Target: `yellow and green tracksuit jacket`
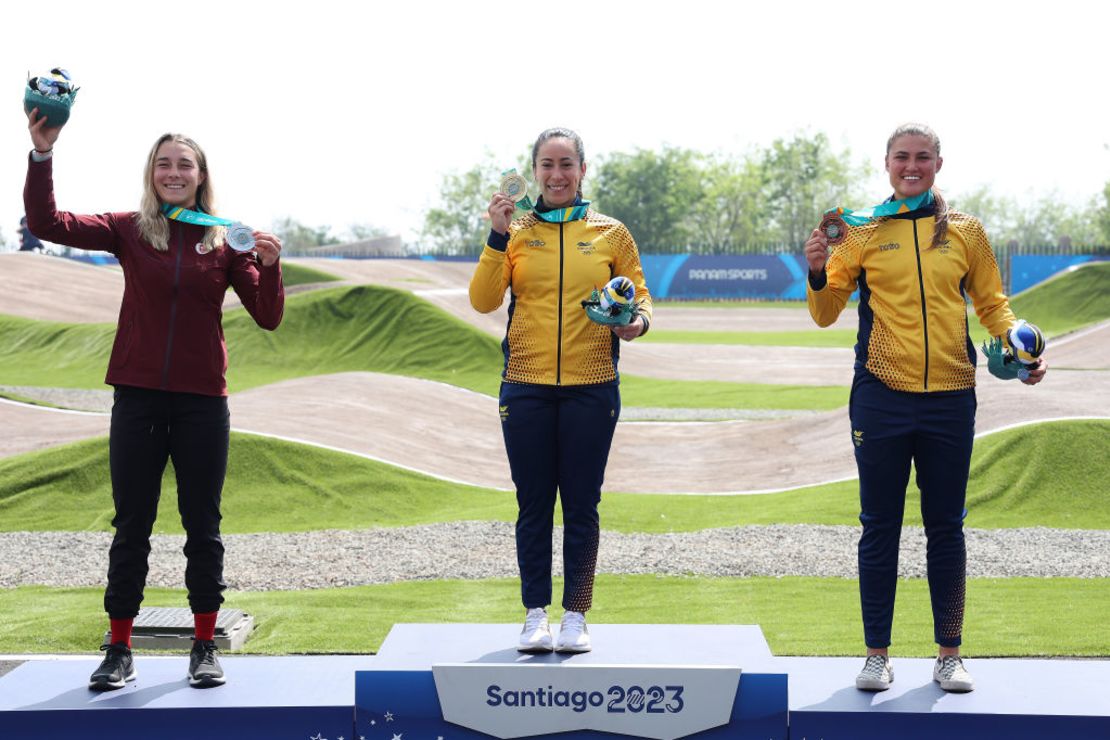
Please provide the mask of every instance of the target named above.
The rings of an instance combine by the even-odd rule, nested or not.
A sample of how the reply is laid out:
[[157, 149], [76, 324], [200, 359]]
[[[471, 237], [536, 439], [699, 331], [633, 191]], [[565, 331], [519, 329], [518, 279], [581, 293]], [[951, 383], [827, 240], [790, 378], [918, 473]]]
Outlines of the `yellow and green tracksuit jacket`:
[[856, 370], [865, 369], [893, 390], [923, 392], [962, 390], [974, 387], [976, 351], [969, 337], [965, 295], [970, 297], [979, 320], [992, 336], [1002, 336], [1015, 321], [1002, 287], [997, 263], [981, 223], [973, 216], [951, 211], [946, 239], [935, 248], [931, 246], [935, 221], [934, 205], [848, 229], [845, 241], [832, 249], [823, 280], [810, 278], [807, 290], [808, 305], [815, 322], [823, 327], [834, 323], [852, 292], [860, 287], [859, 328], [856, 355]]
[[508, 328], [502, 345], [505, 358], [503, 379], [510, 382], [549, 385], [582, 385], [608, 383], [618, 379], [619, 340], [608, 327], [590, 321], [580, 303], [612, 278], [623, 274], [634, 282], [637, 311], [648, 326], [653, 308], [635, 243], [627, 228], [621, 222], [580, 206], [561, 210], [573, 219], [558, 223], [540, 219], [534, 211], [512, 222], [507, 236], [491, 232], [468, 289], [473, 308], [485, 314], [501, 306], [507, 288], [511, 289]]

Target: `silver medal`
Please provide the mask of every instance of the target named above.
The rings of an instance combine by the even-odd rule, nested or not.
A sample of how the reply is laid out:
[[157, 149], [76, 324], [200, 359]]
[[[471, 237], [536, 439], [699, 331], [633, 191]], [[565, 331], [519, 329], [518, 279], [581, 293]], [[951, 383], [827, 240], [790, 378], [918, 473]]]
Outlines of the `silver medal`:
[[245, 252], [252, 250], [255, 246], [255, 242], [252, 229], [241, 223], [237, 222], [227, 227], [226, 239], [229, 246], [236, 251]]

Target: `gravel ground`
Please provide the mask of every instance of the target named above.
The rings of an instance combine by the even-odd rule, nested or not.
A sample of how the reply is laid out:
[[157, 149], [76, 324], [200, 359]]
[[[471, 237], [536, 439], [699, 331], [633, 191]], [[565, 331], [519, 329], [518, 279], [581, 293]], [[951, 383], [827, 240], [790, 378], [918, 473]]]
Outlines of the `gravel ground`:
[[113, 401], [113, 391], [109, 388], [101, 390], [18, 386], [6, 386], [0, 385], [0, 393], [9, 393], [23, 398], [64, 408], [83, 411], [110, 412]]
[[[389, 529], [272, 534], [225, 535], [227, 581], [232, 589], [251, 591], [327, 588], [414, 580], [513, 577], [517, 575], [511, 522], [455, 522]], [[639, 534], [603, 533], [597, 567], [601, 573], [724, 576], [783, 576], [856, 577], [857, 526], [772, 525], [735, 527], [671, 534]], [[967, 530], [970, 577], [1110, 577], [1110, 531], [1030, 529]], [[0, 534], [0, 588], [34, 584], [58, 587], [103, 585], [111, 534], [91, 532], [16, 532]], [[148, 585], [180, 588], [184, 578], [183, 536], [154, 536]], [[903, 531], [900, 575], [917, 578], [925, 576], [925, 541], [922, 529], [908, 527]], [[562, 531], [555, 530], [555, 552], [561, 551]]]

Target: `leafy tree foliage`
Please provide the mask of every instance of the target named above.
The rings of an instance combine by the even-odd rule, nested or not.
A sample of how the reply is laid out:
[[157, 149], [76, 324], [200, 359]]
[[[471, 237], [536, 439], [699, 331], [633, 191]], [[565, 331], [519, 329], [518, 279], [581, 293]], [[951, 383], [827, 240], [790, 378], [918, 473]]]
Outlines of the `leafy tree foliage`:
[[631, 154], [617, 153], [603, 159], [595, 179], [596, 196], [600, 210], [624, 223], [641, 245], [659, 247], [688, 244], [694, 233], [689, 215], [691, 207], [704, 197], [701, 167], [702, 157], [692, 150], [666, 147], [660, 152], [640, 149]]
[[275, 220], [271, 227], [272, 232], [281, 239], [284, 249], [293, 251], [302, 249], [339, 243], [338, 239], [330, 233], [330, 226], [325, 225], [316, 227], [306, 225], [289, 216]]

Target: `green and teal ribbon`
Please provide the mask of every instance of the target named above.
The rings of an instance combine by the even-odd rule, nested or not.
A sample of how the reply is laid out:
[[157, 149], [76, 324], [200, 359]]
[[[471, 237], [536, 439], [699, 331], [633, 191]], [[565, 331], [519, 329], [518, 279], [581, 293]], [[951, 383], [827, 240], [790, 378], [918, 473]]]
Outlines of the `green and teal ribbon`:
[[591, 202], [583, 200], [581, 203], [565, 208], [557, 208], [547, 211], [542, 212], [537, 209], [533, 211], [538, 219], [552, 223], [563, 223], [583, 219]]
[[207, 227], [216, 226], [229, 226], [237, 222], [201, 212], [187, 209], [182, 207], [173, 206], [169, 204], [163, 204], [161, 211], [169, 219], [194, 225], [198, 225]]
[[161, 211], [168, 219], [205, 227], [220, 226], [227, 226], [226, 239], [227, 243], [232, 249], [242, 252], [249, 251], [255, 247], [255, 242], [251, 229], [244, 224], [205, 213], [167, 204], [163, 204]]
[[933, 194], [930, 190], [918, 196], [886, 202], [866, 209], [854, 210], [837, 207], [829, 209], [826, 213], [838, 215], [847, 224], [853, 226], [862, 226], [878, 218], [910, 212], [932, 204], [934, 200]]

